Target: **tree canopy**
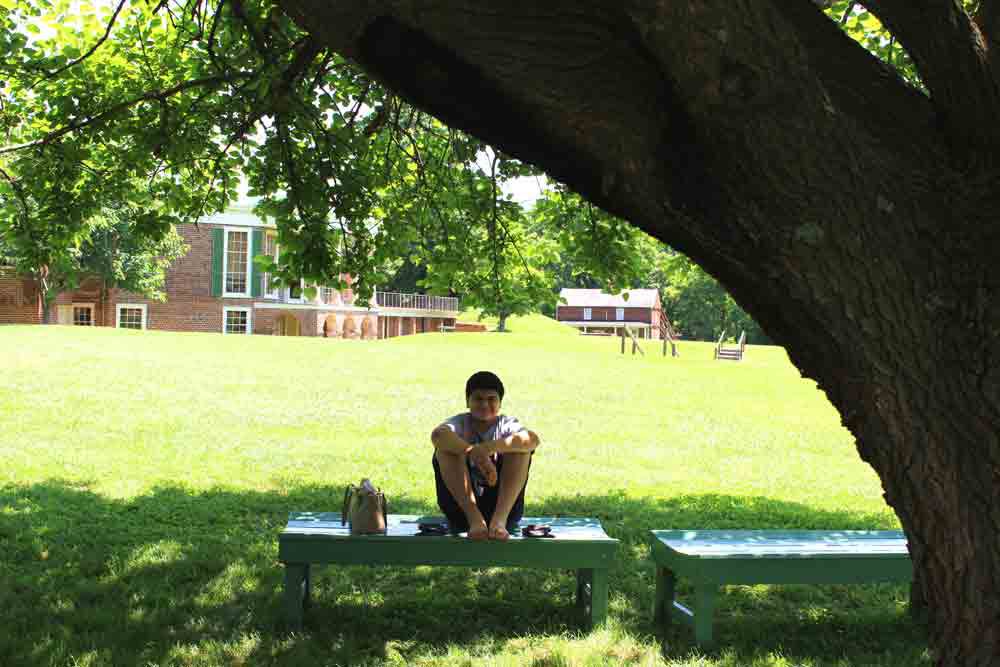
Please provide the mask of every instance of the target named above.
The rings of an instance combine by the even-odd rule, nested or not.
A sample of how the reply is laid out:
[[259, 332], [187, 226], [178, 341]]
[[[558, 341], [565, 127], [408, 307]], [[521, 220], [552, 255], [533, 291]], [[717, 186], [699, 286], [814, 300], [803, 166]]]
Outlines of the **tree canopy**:
[[[260, 198], [257, 211], [276, 220], [282, 246], [280, 266], [267, 268], [280, 279], [336, 285], [346, 273], [354, 276], [356, 290], [385, 282], [392, 259], [415, 251], [432, 269], [426, 285], [438, 291], [461, 288], [475, 305], [513, 314], [550, 297], [525, 254], [546, 252], [542, 243], [519, 243], [524, 226], [515, 207], [497, 194], [500, 183], [535, 170], [410, 106], [352, 63], [317, 42], [269, 2], [198, 2], [126, 3], [83, 5], [65, 2], [21, 2], [3, 10], [0, 131], [9, 143], [0, 149], [0, 228], [31, 266], [53, 267], [61, 250], [78, 245], [109, 201], [127, 203], [143, 218], [140, 234], [159, 236], [171, 225], [221, 210], [236, 197], [241, 179], [246, 179], [250, 194]], [[620, 266], [594, 238], [588, 255], [592, 273], [617, 277]], [[626, 234], [624, 222], [603, 220], [603, 226]]]

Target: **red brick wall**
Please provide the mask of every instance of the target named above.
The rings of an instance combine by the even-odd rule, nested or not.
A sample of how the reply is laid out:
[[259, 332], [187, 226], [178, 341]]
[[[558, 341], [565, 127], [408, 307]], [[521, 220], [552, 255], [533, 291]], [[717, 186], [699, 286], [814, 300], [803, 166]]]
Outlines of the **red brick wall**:
[[[58, 323], [58, 313], [59, 307], [77, 303], [84, 304], [93, 304], [93, 310], [92, 314], [94, 325], [99, 326], [104, 325], [108, 310], [102, 302], [102, 290], [100, 282], [94, 279], [83, 280], [78, 289], [58, 294], [50, 305], [49, 312], [49, 323]], [[114, 324], [113, 318], [110, 325]]]
[[42, 320], [41, 305], [36, 282], [18, 277], [12, 268], [0, 267], [0, 324], [40, 324]]
[[[652, 323], [651, 308], [624, 307], [624, 321]], [[584, 321], [584, 307], [559, 305], [556, 318], [560, 321]], [[616, 307], [593, 307], [591, 321], [597, 322], [606, 321], [616, 321]]]
[[[271, 335], [275, 330], [275, 320], [282, 315], [290, 315], [298, 321], [300, 336], [324, 336], [324, 321], [331, 312], [308, 308], [297, 309], [252, 308], [255, 302], [268, 302], [260, 298], [224, 298], [211, 296], [212, 230], [219, 225], [201, 223], [178, 225], [177, 230], [189, 247], [187, 254], [175, 261], [167, 271], [165, 286], [167, 301], [159, 302], [120, 290], [110, 290], [105, 301], [102, 297], [100, 283], [95, 280], [87, 281], [76, 290], [60, 294], [53, 303], [51, 315], [54, 322], [58, 306], [76, 303], [94, 303], [94, 321], [96, 325], [115, 326], [117, 306], [121, 304], [146, 304], [146, 326], [150, 329], [219, 333], [223, 331], [224, 308], [235, 307], [249, 308], [251, 315], [251, 329], [254, 334]], [[36, 304], [24, 306], [26, 296], [34, 297], [33, 285], [16, 278], [8, 270], [9, 275], [0, 272], [0, 323], [10, 322], [39, 323], [42, 318]], [[336, 313], [336, 327], [332, 332], [335, 337], [344, 336], [344, 324], [348, 325], [347, 338], [376, 338], [381, 328], [378, 316], [361, 313]], [[388, 336], [395, 336], [413, 333], [413, 318], [388, 317]], [[437, 331], [442, 320], [433, 318], [418, 319], [416, 330]], [[339, 293], [338, 303], [351, 304], [355, 296], [349, 287]], [[343, 278], [350, 285], [350, 275]]]
[[52, 318], [54, 322], [56, 306], [61, 304], [95, 303], [95, 322], [105, 326], [115, 326], [117, 304], [145, 304], [147, 308], [147, 329], [222, 333], [224, 307], [246, 307], [251, 309], [252, 327], [256, 332], [258, 313], [252, 309], [254, 299], [223, 299], [211, 295], [212, 232], [215, 225], [204, 224], [179, 224], [177, 230], [189, 247], [188, 253], [175, 261], [167, 271], [165, 289], [168, 296], [166, 302], [159, 302], [118, 289], [110, 290], [106, 305], [101, 303], [100, 284], [96, 281], [87, 281], [77, 290], [60, 294], [53, 305]]
[[[254, 299], [224, 298], [211, 296], [212, 274], [212, 231], [217, 225], [203, 224], [198, 225], [188, 224], [178, 225], [177, 230], [189, 247], [188, 253], [174, 262], [167, 272], [165, 290], [168, 296], [167, 301], [161, 303], [116, 290], [109, 300], [114, 304], [123, 303], [134, 303], [147, 304], [147, 328], [180, 331], [223, 332], [223, 307], [246, 307], [251, 309], [251, 328], [257, 333], [260, 311], [252, 311]], [[114, 326], [114, 311], [109, 325]]]

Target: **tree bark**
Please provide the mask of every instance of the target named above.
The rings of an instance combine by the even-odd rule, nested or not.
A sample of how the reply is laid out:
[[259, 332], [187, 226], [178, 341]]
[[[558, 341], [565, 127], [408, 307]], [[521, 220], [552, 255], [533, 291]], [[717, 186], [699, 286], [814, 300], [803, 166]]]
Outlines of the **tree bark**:
[[[806, 375], [816, 379], [857, 439], [859, 453], [876, 470], [905, 531], [929, 608], [930, 642], [940, 665], [995, 665], [1000, 658], [1000, 282], [995, 265], [1000, 254], [1000, 182], [994, 126], [969, 137], [952, 115], [964, 91], [951, 84], [941, 99], [929, 99], [859, 47], [806, 0], [702, 0], [695, 2], [628, 0], [622, 3], [514, 2], [507, 0], [369, 1], [281, 0], [281, 7], [320, 42], [355, 60], [379, 79], [431, 113], [544, 170], [596, 203], [691, 256], [722, 283]], [[935, 72], [947, 71], [947, 59], [976, 53], [974, 47], [937, 50], [915, 30], [906, 37]], [[993, 95], [981, 93], [975, 117], [997, 118]], [[992, 75], [981, 58], [975, 80], [962, 85], [989, 85]], [[899, 23], [910, 27], [904, 4], [885, 1]]]

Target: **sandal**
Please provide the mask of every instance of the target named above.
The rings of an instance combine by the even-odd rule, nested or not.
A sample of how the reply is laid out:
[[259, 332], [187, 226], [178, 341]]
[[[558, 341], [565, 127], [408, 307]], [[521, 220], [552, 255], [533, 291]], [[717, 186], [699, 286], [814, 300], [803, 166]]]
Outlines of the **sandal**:
[[541, 524], [529, 524], [521, 527], [521, 533], [522, 537], [533, 538], [555, 538], [555, 535], [553, 534], [549, 525]]
[[448, 535], [449, 533], [448, 525], [441, 523], [420, 523], [418, 526], [418, 531], [413, 535], [418, 536], [441, 536]]

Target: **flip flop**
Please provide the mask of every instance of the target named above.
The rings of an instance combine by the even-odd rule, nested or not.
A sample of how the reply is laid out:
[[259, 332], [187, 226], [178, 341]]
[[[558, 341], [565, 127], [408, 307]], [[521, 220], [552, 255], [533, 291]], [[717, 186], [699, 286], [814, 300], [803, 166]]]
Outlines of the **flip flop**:
[[522, 537], [533, 538], [555, 538], [555, 535], [553, 534], [549, 525], [541, 524], [529, 524], [521, 527], [521, 533]]
[[437, 523], [420, 523], [418, 526], [418, 531], [413, 535], [418, 536], [442, 536], [450, 534], [447, 524]]

